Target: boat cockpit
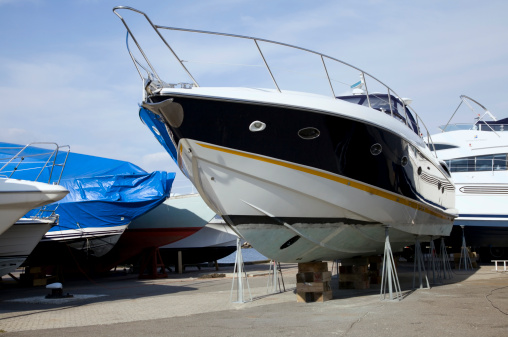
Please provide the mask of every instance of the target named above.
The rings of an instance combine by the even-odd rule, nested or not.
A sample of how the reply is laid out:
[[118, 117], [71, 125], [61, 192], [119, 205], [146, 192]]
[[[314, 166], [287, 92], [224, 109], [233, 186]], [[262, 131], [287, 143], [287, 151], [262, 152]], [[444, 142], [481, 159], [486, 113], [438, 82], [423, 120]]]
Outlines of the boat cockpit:
[[375, 93], [367, 95], [365, 94], [360, 95], [338, 96], [336, 98], [352, 103], [364, 106], [369, 106], [373, 109], [375, 109], [390, 115], [401, 122], [405, 124], [417, 134], [420, 135], [419, 128], [413, 115], [403, 102], [398, 98], [392, 95]]

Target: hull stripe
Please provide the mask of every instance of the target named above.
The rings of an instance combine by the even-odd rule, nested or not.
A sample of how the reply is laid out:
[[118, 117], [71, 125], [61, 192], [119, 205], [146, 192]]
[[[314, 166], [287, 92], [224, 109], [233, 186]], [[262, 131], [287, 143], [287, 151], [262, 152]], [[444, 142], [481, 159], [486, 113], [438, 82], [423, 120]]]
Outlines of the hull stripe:
[[252, 159], [257, 160], [303, 172], [317, 176], [337, 182], [366, 192], [412, 208], [443, 219], [449, 220], [453, 220], [453, 217], [441, 212], [434, 211], [418, 202], [408, 199], [402, 196], [398, 196], [374, 187], [369, 185], [364, 184], [354, 180], [341, 177], [328, 173], [290, 163], [277, 160], [272, 158], [268, 158], [249, 153], [242, 152], [226, 148], [223, 148], [208, 144], [201, 143], [197, 143], [199, 146], [213, 150], [227, 153]]

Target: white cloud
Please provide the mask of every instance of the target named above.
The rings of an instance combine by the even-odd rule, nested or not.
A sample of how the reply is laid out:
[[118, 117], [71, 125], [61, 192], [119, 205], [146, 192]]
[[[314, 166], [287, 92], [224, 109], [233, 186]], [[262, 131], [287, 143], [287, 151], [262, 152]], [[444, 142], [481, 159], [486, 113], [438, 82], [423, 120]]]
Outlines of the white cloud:
[[142, 156], [140, 163], [143, 168], [148, 171], [153, 171], [158, 169], [156, 168], [167, 167], [166, 171], [174, 171], [178, 169], [176, 165], [172, 159], [167, 152], [159, 152], [155, 153], [150, 153]]

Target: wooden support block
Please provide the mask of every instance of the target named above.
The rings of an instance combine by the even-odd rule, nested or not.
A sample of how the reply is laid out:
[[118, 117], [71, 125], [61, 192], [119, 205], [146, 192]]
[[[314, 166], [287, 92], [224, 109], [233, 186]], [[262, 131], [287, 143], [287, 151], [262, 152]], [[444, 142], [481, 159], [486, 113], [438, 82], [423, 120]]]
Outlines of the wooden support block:
[[328, 272], [323, 272], [319, 273], [311, 272], [297, 273], [296, 275], [297, 283], [314, 282], [324, 282], [331, 281], [331, 272], [327, 271]]
[[41, 267], [30, 267], [29, 269], [29, 273], [32, 274], [38, 274], [43, 272], [43, 268]]
[[297, 302], [322, 302], [333, 298], [332, 291], [330, 286], [331, 276], [331, 272], [328, 271], [328, 263], [324, 262], [313, 262], [309, 263], [298, 263], [298, 272], [296, 276], [297, 284]]
[[355, 258], [345, 259], [341, 260], [341, 265], [344, 266], [368, 266], [369, 262], [369, 258], [367, 257], [357, 257], [359, 258]]
[[297, 283], [297, 292], [320, 292], [327, 291], [331, 289], [329, 282], [307, 282], [305, 283]]
[[[359, 258], [357, 259], [349, 259], [348, 264], [340, 267], [339, 270], [339, 289], [370, 289], [370, 279], [369, 272], [368, 268], [369, 258]], [[349, 264], [351, 263], [359, 263], [357, 264]]]
[[328, 290], [330, 291], [318, 292], [297, 292], [297, 302], [303, 303], [316, 302], [322, 302], [333, 299], [333, 295], [332, 290]]
[[324, 272], [328, 271], [328, 264], [325, 262], [310, 262], [308, 263], [298, 263], [298, 271], [299, 273], [312, 272]]
[[339, 277], [339, 282], [356, 282], [365, 281], [369, 280], [369, 275], [366, 273], [362, 273], [360, 274], [340, 274]]

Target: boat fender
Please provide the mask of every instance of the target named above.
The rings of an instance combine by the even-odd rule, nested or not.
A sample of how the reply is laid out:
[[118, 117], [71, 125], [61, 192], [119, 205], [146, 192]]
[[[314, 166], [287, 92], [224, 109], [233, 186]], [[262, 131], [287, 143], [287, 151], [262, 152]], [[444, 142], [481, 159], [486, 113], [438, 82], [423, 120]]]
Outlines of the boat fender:
[[173, 102], [173, 98], [171, 98], [158, 103], [151, 103], [143, 102], [142, 107], [158, 115], [163, 117], [168, 124], [175, 128], [179, 128], [183, 123], [184, 115], [183, 107], [179, 103]]

